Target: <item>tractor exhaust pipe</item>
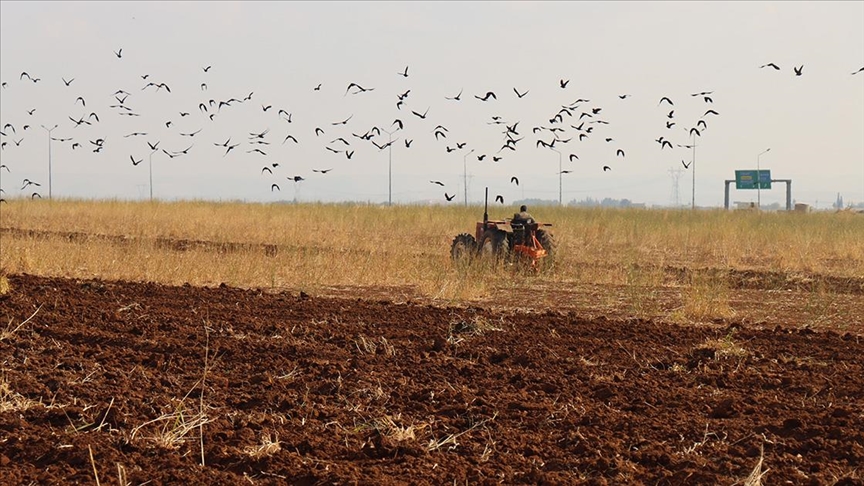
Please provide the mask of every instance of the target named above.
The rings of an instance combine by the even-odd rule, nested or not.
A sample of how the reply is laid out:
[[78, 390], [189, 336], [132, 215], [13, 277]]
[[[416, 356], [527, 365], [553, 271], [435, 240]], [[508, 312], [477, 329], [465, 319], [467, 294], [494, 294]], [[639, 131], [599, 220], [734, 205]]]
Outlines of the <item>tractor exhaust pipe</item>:
[[485, 190], [485, 198], [484, 213], [483, 217], [484, 227], [488, 221], [488, 187], [486, 187]]

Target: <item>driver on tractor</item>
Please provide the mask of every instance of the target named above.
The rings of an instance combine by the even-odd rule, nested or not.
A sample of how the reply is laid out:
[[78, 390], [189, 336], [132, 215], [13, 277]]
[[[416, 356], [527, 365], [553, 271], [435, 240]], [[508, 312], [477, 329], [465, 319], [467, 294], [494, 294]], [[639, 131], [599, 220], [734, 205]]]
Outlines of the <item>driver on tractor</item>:
[[522, 225], [530, 224], [535, 222], [534, 218], [528, 213], [526, 205], [521, 205], [519, 213], [515, 213], [511, 221], [511, 224]]

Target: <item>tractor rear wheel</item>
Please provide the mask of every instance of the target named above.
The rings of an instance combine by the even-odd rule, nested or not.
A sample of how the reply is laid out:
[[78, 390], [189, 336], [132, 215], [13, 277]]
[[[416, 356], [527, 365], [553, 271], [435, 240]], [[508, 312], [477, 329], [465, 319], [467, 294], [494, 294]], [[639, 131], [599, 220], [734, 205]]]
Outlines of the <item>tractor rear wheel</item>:
[[548, 254], [543, 258], [539, 260], [543, 268], [551, 268], [554, 264], [556, 253], [556, 248], [557, 244], [552, 234], [540, 229], [536, 230], [536, 237], [538, 241], [546, 251]]
[[473, 235], [466, 233], [462, 233], [455, 237], [451, 245], [451, 259], [455, 261], [466, 260], [473, 258], [477, 250], [477, 244]]
[[480, 252], [485, 257], [492, 257], [499, 262], [505, 260], [509, 257], [510, 249], [506, 231], [487, 231], [483, 236], [479, 246]]

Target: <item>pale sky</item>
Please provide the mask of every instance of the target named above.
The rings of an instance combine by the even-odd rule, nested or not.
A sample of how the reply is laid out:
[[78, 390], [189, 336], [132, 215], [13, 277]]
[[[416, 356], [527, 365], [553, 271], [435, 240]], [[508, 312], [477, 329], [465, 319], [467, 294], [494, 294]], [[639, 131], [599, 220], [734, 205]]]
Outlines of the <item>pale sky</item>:
[[[53, 197], [145, 199], [149, 196], [149, 142], [172, 153], [193, 147], [173, 159], [160, 150], [153, 155], [153, 194], [160, 199], [347, 201], [386, 202], [388, 198], [388, 151], [374, 147], [388, 142], [385, 132], [369, 141], [357, 138], [373, 128], [394, 129], [397, 117], [405, 126], [392, 134], [392, 195], [394, 203], [445, 202], [444, 193], [457, 196], [448, 205], [463, 202], [463, 163], [468, 167], [468, 201], [481, 202], [484, 186], [510, 203], [521, 198], [559, 199], [559, 154], [536, 143], [553, 141], [562, 155], [563, 200], [612, 197], [659, 205], [672, 204], [673, 177], [678, 176], [679, 203], [689, 205], [695, 166], [697, 206], [721, 206], [724, 180], [734, 178], [735, 169], [755, 169], [758, 161], [776, 179], [793, 179], [793, 199], [827, 208], [840, 192], [847, 203], [864, 201], [864, 72], [852, 75], [864, 66], [864, 2], [283, 2], [0, 2], [0, 123], [3, 127], [0, 179], [5, 197], [48, 196], [48, 136], [40, 126], [56, 127], [51, 148]], [[785, 201], [784, 185], [761, 192], [762, 204]], [[701, 118], [707, 125], [698, 138], [694, 163], [689, 131]], [[503, 149], [506, 127], [518, 122], [515, 150]], [[756, 192], [732, 189], [732, 201], [756, 201]], [[261, 145], [250, 145], [250, 134], [269, 130]], [[579, 99], [585, 100], [558, 121], [549, 120]], [[243, 98], [252, 99], [217, 108], [209, 103]], [[122, 104], [113, 96], [118, 89], [130, 93]], [[435, 139], [434, 128], [447, 127], [446, 138]], [[358, 94], [349, 82], [373, 89]], [[399, 110], [396, 96], [410, 90]], [[24, 178], [42, 184], [22, 189]], [[151, 81], [171, 89], [144, 88]], [[90, 141], [105, 140], [100, 153]], [[77, 127], [70, 117], [92, 122]], [[228, 138], [236, 148], [224, 156]], [[491, 90], [496, 99], [477, 100]], [[660, 136], [674, 145], [661, 149]], [[803, 65], [801, 77], [792, 70]]]

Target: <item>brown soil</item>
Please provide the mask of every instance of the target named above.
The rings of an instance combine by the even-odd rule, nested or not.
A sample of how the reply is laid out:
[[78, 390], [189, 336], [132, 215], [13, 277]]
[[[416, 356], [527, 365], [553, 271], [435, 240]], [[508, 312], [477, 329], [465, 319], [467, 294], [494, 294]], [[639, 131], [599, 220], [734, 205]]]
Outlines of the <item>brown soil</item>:
[[[657, 321], [584, 316], [576, 312], [507, 310], [484, 306], [439, 308], [423, 303], [334, 298], [227, 288], [200, 288], [11, 275], [11, 291], [0, 297], [0, 484], [97, 484], [118, 484], [121, 475], [131, 484], [466, 484], [741, 484], [761, 461], [766, 484], [862, 484], [864, 461], [864, 324], [858, 320], [837, 331], [748, 323], [682, 326]], [[856, 296], [855, 284], [837, 283]], [[262, 447], [268, 438], [279, 447]]]

